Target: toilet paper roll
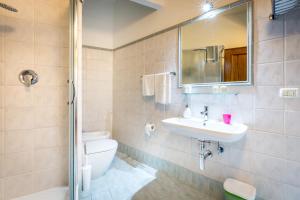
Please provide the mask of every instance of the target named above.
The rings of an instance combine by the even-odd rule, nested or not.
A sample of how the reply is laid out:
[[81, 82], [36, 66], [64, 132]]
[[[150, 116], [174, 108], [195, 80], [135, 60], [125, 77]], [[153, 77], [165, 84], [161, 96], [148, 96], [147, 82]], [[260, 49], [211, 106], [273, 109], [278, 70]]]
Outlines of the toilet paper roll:
[[145, 134], [148, 136], [152, 136], [150, 135], [156, 131], [156, 128], [155, 124], [151, 123], [147, 123], [145, 126]]

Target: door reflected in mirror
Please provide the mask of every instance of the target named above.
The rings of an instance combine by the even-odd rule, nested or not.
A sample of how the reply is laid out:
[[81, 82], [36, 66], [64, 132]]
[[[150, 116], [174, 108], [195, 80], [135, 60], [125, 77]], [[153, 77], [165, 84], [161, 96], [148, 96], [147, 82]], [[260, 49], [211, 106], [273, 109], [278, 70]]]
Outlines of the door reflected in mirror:
[[252, 47], [252, 41], [251, 6], [249, 2], [236, 5], [233, 7], [230, 6], [218, 9], [205, 14], [196, 19], [191, 21], [180, 27], [180, 52], [179, 61], [180, 65], [179, 70], [180, 74], [179, 85], [189, 84], [196, 85], [207, 85], [219, 83], [236, 85], [241, 84], [251, 84], [251, 69], [252, 61], [251, 57]]

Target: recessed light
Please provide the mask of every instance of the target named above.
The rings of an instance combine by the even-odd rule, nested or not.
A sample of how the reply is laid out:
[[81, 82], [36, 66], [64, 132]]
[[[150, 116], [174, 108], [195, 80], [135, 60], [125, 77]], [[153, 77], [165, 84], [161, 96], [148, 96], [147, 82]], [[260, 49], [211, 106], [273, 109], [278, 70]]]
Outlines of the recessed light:
[[206, 12], [212, 9], [213, 7], [213, 3], [208, 1], [206, 1], [203, 5], [202, 9], [203, 9], [204, 12]]

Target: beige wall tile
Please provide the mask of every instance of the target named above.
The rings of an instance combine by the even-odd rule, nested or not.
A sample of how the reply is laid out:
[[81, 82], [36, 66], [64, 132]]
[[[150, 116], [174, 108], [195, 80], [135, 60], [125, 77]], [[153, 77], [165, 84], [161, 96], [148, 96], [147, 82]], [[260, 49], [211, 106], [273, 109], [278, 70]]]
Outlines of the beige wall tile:
[[255, 112], [255, 129], [258, 130], [270, 132], [281, 133], [283, 133], [284, 121], [283, 123], [284, 117], [284, 111], [274, 110], [256, 109]]
[[4, 181], [1, 177], [0, 180], [0, 200], [4, 200], [4, 182], [3, 184]]
[[299, 149], [300, 141], [300, 137], [287, 137], [286, 142], [286, 157], [287, 159], [295, 161], [300, 162], [300, 147]]
[[4, 168], [5, 170], [4, 166], [5, 168], [4, 163], [4, 156], [2, 153], [0, 156], [0, 178], [1, 180], [4, 176]]
[[24, 152], [22, 153], [16, 153], [6, 154], [4, 157], [4, 176], [6, 177], [11, 176], [18, 175], [30, 172], [33, 168], [33, 164], [32, 153], [30, 152]]
[[[2, 62], [0, 62], [0, 76], [1, 80], [0, 81], [0, 85], [3, 85], [4, 83], [4, 79], [5, 81], [4, 76], [5, 72], [4, 63]], [[0, 58], [1, 60], [1, 56], [0, 54]], [[0, 48], [1, 50], [1, 45]], [[0, 53], [1, 55], [1, 51]]]
[[280, 39], [274, 39], [261, 42], [258, 44], [257, 45], [258, 50], [256, 55], [257, 57], [257, 63], [260, 64], [275, 62], [281, 62], [283, 61], [284, 51], [284, 43], [282, 38], [278, 38]]
[[272, 9], [271, 2], [267, 0], [254, 0], [254, 18], [259, 18], [268, 19], [270, 14], [271, 12], [272, 14]]
[[[29, 107], [33, 105], [33, 96], [32, 94], [35, 89], [36, 88], [29, 88], [21, 85], [19, 86], [6, 86], [5, 89], [5, 107]], [[19, 96], [18, 97], [18, 98], [15, 97]]]
[[40, 78], [38, 86], [67, 86], [68, 74], [68, 68], [63, 67], [59, 67], [41, 66], [43, 67], [39, 67], [38, 70], [39, 76]]
[[255, 154], [255, 157], [252, 162], [252, 167], [251, 171], [259, 175], [270, 178], [277, 181], [282, 181], [284, 177], [285, 164], [285, 160], [272, 157], [261, 154]]
[[58, 169], [45, 170], [39, 171], [34, 173], [33, 176], [34, 184], [33, 184], [36, 191], [39, 191], [44, 190], [50, 188], [64, 186], [68, 185], [67, 184], [67, 173], [66, 168], [56, 168]]
[[225, 163], [232, 167], [234, 167], [238, 169], [241, 169], [247, 171], [251, 171], [252, 169], [252, 163], [254, 159], [254, 155], [247, 151], [240, 151], [242, 150], [231, 148], [233, 149], [229, 149], [228, 158], [228, 160], [227, 161], [225, 156], [225, 161], [226, 159]]
[[286, 184], [285, 187], [285, 197], [288, 199], [293, 200], [297, 200], [299, 198], [300, 194], [300, 188], [298, 187], [297, 187], [290, 185]]
[[9, 177], [4, 179], [4, 199], [7, 200], [17, 197], [29, 194], [33, 192], [34, 191], [33, 182], [33, 176], [30, 174], [23, 174], [25, 175], [21, 175]]
[[66, 125], [67, 121], [67, 105], [63, 107], [54, 106], [48, 107], [38, 107], [34, 108], [34, 127], [39, 128], [43, 128], [57, 126], [62, 126]]
[[285, 102], [285, 109], [289, 111], [300, 111], [300, 102], [297, 98], [295, 99], [286, 99]]
[[300, 123], [299, 125], [298, 121], [300, 117], [300, 112], [292, 111], [286, 111], [285, 114], [285, 132], [287, 135], [296, 136], [300, 137]]
[[58, 47], [47, 45], [43, 45], [37, 44], [35, 53], [36, 57], [35, 63], [40, 66], [55, 66], [66, 67], [68, 64], [68, 55], [68, 48]]
[[294, 34], [296, 35], [291, 35], [286, 37], [285, 40], [286, 40], [285, 55], [285, 60], [299, 60], [300, 58], [300, 34]]
[[260, 42], [266, 40], [283, 37], [284, 33], [284, 22], [283, 18], [279, 18], [278, 20], [270, 20], [267, 18], [261, 18], [263, 19], [259, 19], [254, 22], [255, 28], [255, 32], [254, 38], [255, 36], [255, 42]]
[[32, 107], [25, 107], [23, 108], [6, 108], [5, 111], [5, 124], [6, 130], [23, 130], [30, 129], [34, 128], [35, 125], [33, 124], [35, 123], [33, 119], [35, 119], [35, 112]]
[[6, 41], [5, 46], [5, 56], [4, 60], [7, 62], [29, 64], [33, 64], [34, 62], [34, 48], [33, 43], [29, 42], [20, 42], [10, 41]]
[[[0, 131], [0, 155], [4, 154], [4, 132]], [[1, 169], [0, 172], [1, 174]]]
[[5, 40], [8, 41], [14, 41], [32, 43], [34, 40], [34, 22], [32, 21], [27, 21], [20, 19], [10, 17], [6, 17], [4, 18], [3, 19], [3, 25], [5, 25], [6, 31], [4, 35], [5, 35]]
[[283, 175], [283, 179], [285, 183], [298, 187], [300, 187], [300, 163], [298, 162], [290, 161], [286, 161], [285, 171]]
[[0, 108], [3, 108], [4, 106], [4, 99], [5, 95], [3, 94], [5, 94], [4, 89], [5, 91], [5, 87], [1, 85], [0, 86]]
[[[296, 86], [300, 85], [299, 75], [300, 73], [300, 62], [299, 60], [297, 61], [290, 61], [286, 62], [285, 69], [285, 79], [286, 85], [291, 86]], [[300, 34], [299, 37], [300, 39]]]
[[66, 146], [67, 144], [68, 136], [67, 129], [63, 127], [51, 127], [49, 128], [37, 129], [33, 131], [34, 139], [32, 140], [35, 149], [49, 148], [52, 147]]
[[[38, 23], [42, 23], [54, 25], [63, 26], [68, 26], [68, 7], [64, 6], [58, 6], [52, 3], [45, 3], [45, 1], [37, 1], [35, 5], [35, 9], [36, 19]], [[61, 5], [60, 2], [59, 5]]]
[[262, 146], [263, 151], [259, 152], [261, 153], [279, 158], [286, 158], [285, 155], [288, 151], [286, 151], [285, 147], [287, 147], [287, 137], [281, 134], [265, 133], [264, 132], [262, 140], [257, 142]]
[[259, 85], [283, 85], [284, 74], [284, 70], [283, 63], [280, 62], [278, 63], [261, 64], [257, 65], [256, 78], [256, 84]]
[[[67, 105], [68, 97], [68, 90], [67, 86], [43, 86], [37, 85], [31, 92], [33, 97], [32, 102], [33, 105], [38, 106], [63, 106]], [[63, 83], [61, 84], [66, 84], [62, 82], [64, 81], [60, 81]]]
[[5, 153], [8, 154], [12, 153], [25, 152], [32, 151], [33, 149], [33, 134], [31, 130], [27, 130], [29, 131], [10, 131], [6, 132], [5, 137], [4, 135], [5, 141]]
[[4, 113], [5, 113], [4, 109], [1, 109], [0, 107], [0, 131], [6, 130], [5, 129], [5, 120]]
[[256, 97], [255, 102], [255, 107], [258, 108], [277, 109], [283, 109], [284, 107], [284, 101], [281, 97], [280, 99], [278, 92], [279, 94], [280, 87], [268, 86], [260, 86], [256, 88], [256, 92], [255, 97]]
[[259, 196], [264, 199], [275, 199], [273, 200], [285, 199], [284, 194], [284, 184], [281, 183], [277, 181], [271, 180], [273, 179], [264, 178], [258, 175], [254, 177], [254, 179], [252, 184], [256, 186], [257, 190], [257, 196]]
[[[4, 61], [5, 49], [5, 47], [4, 49], [5, 45], [4, 34], [0, 33], [0, 60], [1, 62]], [[1, 23], [1, 18], [0, 21]]]
[[68, 29], [64, 27], [56, 26], [45, 24], [38, 24], [35, 26], [36, 42], [38, 44], [43, 45], [51, 45], [61, 47], [67, 47], [68, 45], [69, 40], [68, 39]]
[[65, 149], [63, 148], [47, 148], [45, 149], [36, 149], [34, 153], [34, 169], [39, 170], [47, 169], [51, 169], [58, 168], [66, 166], [67, 160], [67, 153]]
[[90, 131], [111, 130], [112, 124], [112, 101], [113, 79], [113, 52], [94, 49], [88, 48], [84, 48], [85, 55], [84, 53], [83, 78], [83, 131]]

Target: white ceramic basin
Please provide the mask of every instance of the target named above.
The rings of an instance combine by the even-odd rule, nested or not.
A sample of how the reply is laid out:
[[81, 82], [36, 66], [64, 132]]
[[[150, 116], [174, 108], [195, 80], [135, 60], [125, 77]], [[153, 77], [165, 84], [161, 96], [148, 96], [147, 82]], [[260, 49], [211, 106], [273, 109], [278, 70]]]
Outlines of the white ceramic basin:
[[245, 135], [248, 128], [246, 125], [235, 123], [228, 125], [222, 122], [211, 120], [207, 121], [205, 126], [202, 119], [194, 118], [189, 119], [181, 118], [168, 118], [161, 121], [173, 132], [185, 136], [195, 138], [201, 140], [207, 140], [223, 142], [234, 142], [239, 140]]

